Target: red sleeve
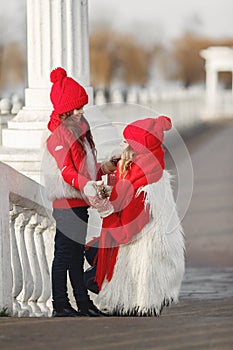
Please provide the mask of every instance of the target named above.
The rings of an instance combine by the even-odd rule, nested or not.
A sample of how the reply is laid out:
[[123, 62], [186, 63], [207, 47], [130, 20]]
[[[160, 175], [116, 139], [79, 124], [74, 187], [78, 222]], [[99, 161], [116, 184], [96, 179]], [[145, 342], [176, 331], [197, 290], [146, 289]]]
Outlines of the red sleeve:
[[114, 213], [107, 217], [103, 219], [102, 229], [103, 233], [109, 233], [114, 239], [118, 244], [124, 244], [129, 242], [132, 237], [140, 232], [143, 228], [149, 221], [150, 217], [149, 212], [149, 204], [145, 208], [144, 197], [143, 191], [138, 197], [134, 196], [130, 202], [122, 211], [118, 213]]
[[75, 188], [82, 191], [88, 181], [90, 181], [90, 179], [85, 176], [84, 176], [77, 171], [73, 164], [71, 156], [70, 151], [69, 151], [66, 156], [63, 165], [63, 167], [59, 167], [61, 171], [62, 176], [64, 180], [65, 181], [70, 185]]
[[74, 165], [72, 159], [72, 154], [71, 150], [66, 143], [62, 138], [56, 138], [50, 137], [47, 141], [47, 146], [49, 151], [55, 159], [58, 167], [65, 182], [66, 182], [73, 187], [77, 189], [82, 190], [86, 184], [90, 179], [83, 175], [78, 172], [78, 171]]

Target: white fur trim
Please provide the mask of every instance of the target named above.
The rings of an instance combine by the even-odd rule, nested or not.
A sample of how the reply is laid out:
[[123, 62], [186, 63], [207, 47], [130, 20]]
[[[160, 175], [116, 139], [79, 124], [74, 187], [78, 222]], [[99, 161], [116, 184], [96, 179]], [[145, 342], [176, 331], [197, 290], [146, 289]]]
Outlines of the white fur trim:
[[113, 276], [110, 282], [105, 281], [99, 294], [96, 300], [100, 308], [107, 308], [110, 312], [117, 311], [122, 314], [134, 311], [136, 307], [138, 314], [159, 315], [164, 304], [170, 304], [174, 301], [177, 302], [185, 267], [184, 260], [184, 240], [182, 227], [178, 216], [170, 182], [171, 176], [165, 171], [163, 177], [157, 182], [141, 188], [139, 192], [145, 191], [145, 205], [150, 204], [151, 220], [135, 238], [129, 244], [120, 246]]
[[[78, 190], [66, 183], [63, 178], [61, 172], [58, 167], [55, 159], [50, 153], [47, 149], [47, 147], [45, 147], [42, 160], [42, 174], [44, 182], [48, 199], [52, 201], [56, 199], [67, 198], [76, 198], [83, 199], [84, 195]], [[63, 167], [62, 171], [65, 169]]]
[[85, 137], [84, 139], [84, 146], [86, 153], [86, 164], [88, 172], [90, 176], [91, 180], [96, 180], [96, 170], [97, 172], [96, 166], [96, 162], [93, 155], [90, 145], [87, 139]]

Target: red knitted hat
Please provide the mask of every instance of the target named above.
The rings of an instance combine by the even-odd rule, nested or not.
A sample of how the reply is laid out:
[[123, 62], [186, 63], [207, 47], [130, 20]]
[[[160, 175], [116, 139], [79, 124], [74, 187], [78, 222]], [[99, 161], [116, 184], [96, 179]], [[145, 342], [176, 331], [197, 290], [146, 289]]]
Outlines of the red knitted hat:
[[88, 103], [88, 96], [84, 88], [77, 82], [73, 79], [67, 76], [67, 72], [62, 67], [58, 67], [52, 71], [50, 75], [50, 79], [53, 84], [50, 94], [50, 98], [56, 113], [61, 114], [68, 112], [81, 107]]
[[172, 125], [170, 118], [164, 116], [160, 116], [157, 118], [147, 118], [142, 120], [138, 120], [126, 126], [123, 132], [124, 137], [137, 154], [144, 153], [153, 151], [157, 148], [160, 147], [164, 139], [164, 131], [171, 129]]

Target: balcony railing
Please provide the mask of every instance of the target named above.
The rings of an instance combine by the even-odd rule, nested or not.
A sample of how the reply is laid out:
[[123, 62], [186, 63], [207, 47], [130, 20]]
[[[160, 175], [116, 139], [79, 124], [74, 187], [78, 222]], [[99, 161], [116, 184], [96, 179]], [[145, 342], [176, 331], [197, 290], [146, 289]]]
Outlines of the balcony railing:
[[38, 317], [42, 316], [46, 317], [51, 315], [51, 295], [50, 266], [52, 262], [54, 230], [55, 226], [51, 215], [52, 211], [49, 202], [45, 202], [44, 188], [37, 183], [4, 164], [0, 163], [1, 182], [0, 193], [0, 311], [5, 310], [8, 315], [22, 317]]

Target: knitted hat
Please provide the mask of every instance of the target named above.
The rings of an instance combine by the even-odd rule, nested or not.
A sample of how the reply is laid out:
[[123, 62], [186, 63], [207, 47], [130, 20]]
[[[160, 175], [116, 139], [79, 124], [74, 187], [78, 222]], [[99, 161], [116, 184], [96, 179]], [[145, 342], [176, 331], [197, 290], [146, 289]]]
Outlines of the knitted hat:
[[60, 114], [67, 113], [65, 112], [71, 111], [77, 108], [79, 108], [88, 103], [88, 96], [84, 88], [77, 82], [73, 79], [67, 76], [67, 72], [63, 68], [59, 67], [52, 71], [50, 75], [50, 79], [53, 84], [50, 94], [50, 98], [54, 108], [55, 113]]
[[160, 116], [157, 118], [147, 118], [142, 120], [138, 120], [126, 126], [123, 132], [124, 137], [137, 154], [144, 153], [149, 152], [147, 151], [153, 152], [156, 148], [160, 147], [164, 139], [164, 131], [171, 129], [172, 125], [170, 118], [164, 116]]

